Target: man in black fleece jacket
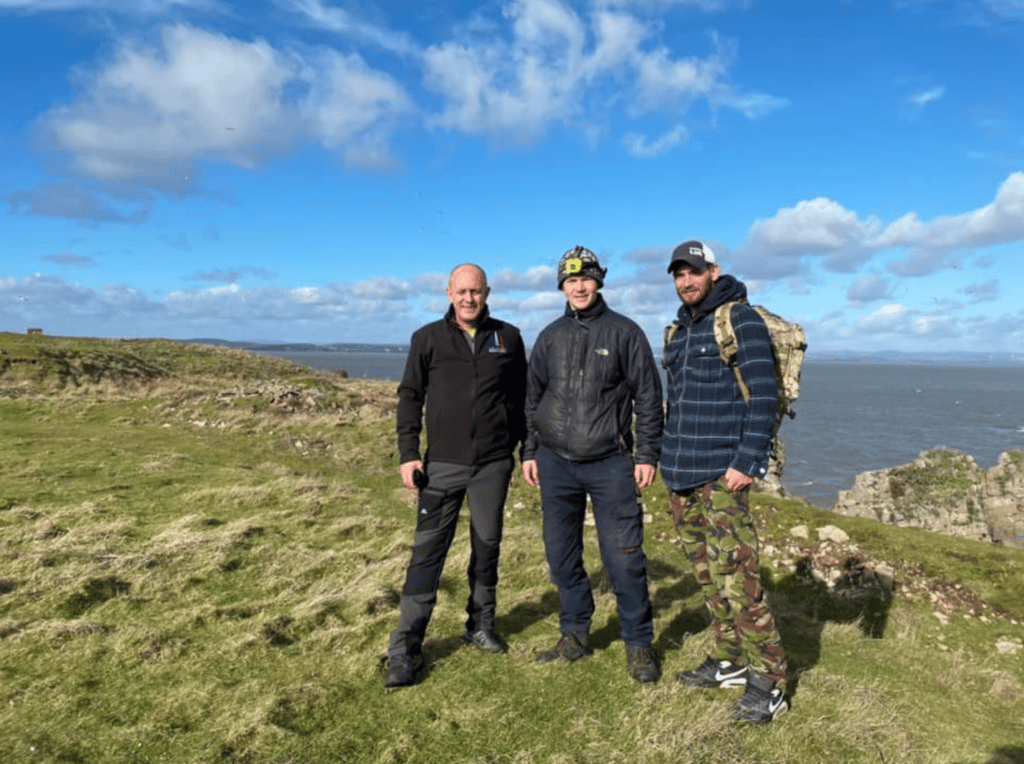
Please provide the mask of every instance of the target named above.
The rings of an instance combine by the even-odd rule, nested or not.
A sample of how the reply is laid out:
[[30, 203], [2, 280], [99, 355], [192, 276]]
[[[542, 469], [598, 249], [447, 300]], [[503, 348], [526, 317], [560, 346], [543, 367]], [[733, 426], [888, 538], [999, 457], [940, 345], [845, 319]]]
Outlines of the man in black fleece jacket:
[[[503, 509], [514, 464], [514, 451], [525, 435], [524, 403], [526, 365], [525, 348], [518, 328], [490, 316], [486, 304], [489, 292], [484, 271], [478, 265], [462, 264], [451, 271], [447, 294], [452, 303], [444, 318], [421, 327], [413, 335], [404, 375], [398, 390], [397, 433], [401, 461], [400, 472], [405, 487], [419, 489], [417, 532], [401, 598], [399, 624], [390, 636], [388, 666], [384, 676], [384, 687], [414, 685], [425, 664], [421, 646], [434, 605], [443, 565], [453, 539], [463, 499], [468, 497], [470, 509], [471, 555], [468, 571], [469, 589], [465, 641], [486, 652], [503, 653], [508, 649], [494, 627]], [[426, 454], [421, 456], [420, 443], [425, 405], [428, 443]]]

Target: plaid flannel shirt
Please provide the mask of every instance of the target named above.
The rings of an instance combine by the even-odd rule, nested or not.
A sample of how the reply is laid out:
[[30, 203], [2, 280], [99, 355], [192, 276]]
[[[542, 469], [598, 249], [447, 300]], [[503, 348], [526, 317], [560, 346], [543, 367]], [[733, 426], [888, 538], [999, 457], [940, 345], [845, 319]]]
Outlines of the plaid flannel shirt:
[[711, 482], [723, 476], [730, 467], [757, 479], [766, 474], [769, 462], [769, 449], [776, 423], [777, 389], [769, 334], [763, 320], [749, 305], [739, 304], [731, 308], [738, 349], [738, 365], [751, 393], [749, 406], [744, 400], [733, 370], [722, 362], [714, 335], [714, 311], [718, 305], [746, 297], [745, 285], [725, 274], [718, 281], [693, 317], [686, 306], [681, 306], [676, 323], [680, 325], [672, 341], [666, 346], [663, 362], [667, 372], [668, 413], [662, 443], [660, 467], [666, 484], [672, 491], [682, 491]]

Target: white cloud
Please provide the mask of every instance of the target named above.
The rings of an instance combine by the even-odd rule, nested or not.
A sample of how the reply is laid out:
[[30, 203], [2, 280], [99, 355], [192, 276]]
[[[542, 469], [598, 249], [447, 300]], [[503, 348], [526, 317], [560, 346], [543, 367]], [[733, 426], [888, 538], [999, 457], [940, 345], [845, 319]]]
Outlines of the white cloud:
[[911, 96], [909, 100], [918, 108], [922, 108], [931, 102], [942, 98], [945, 94], [945, 86], [938, 86]]
[[312, 131], [328, 149], [342, 150], [346, 163], [351, 166], [371, 169], [394, 165], [387, 143], [399, 117], [413, 110], [412, 103], [402, 87], [387, 74], [373, 70], [357, 55], [343, 55], [332, 52], [326, 55], [328, 62], [321, 75], [313, 80], [311, 92], [302, 106], [302, 112], [308, 121]]
[[724, 10], [730, 7], [747, 7], [752, 0], [596, 0], [596, 4], [601, 7], [607, 7], [624, 8], [628, 7], [649, 8], [656, 8], [678, 6], [691, 6], [706, 12], [715, 12]]
[[322, 301], [323, 290], [317, 287], [300, 287], [289, 290], [289, 294], [297, 303], [304, 304], [316, 304]]
[[763, 93], [735, 93], [729, 92], [717, 99], [719, 104], [728, 106], [740, 112], [750, 119], [757, 119], [789, 107], [792, 103], [787, 99]]
[[[120, 42], [113, 60], [85, 77], [86, 87], [78, 101], [52, 109], [41, 119], [41, 129], [53, 147], [70, 155], [69, 173], [101, 181], [108, 190], [143, 188], [182, 193], [197, 189], [203, 161], [222, 161], [251, 170], [292, 148], [302, 139], [312, 139], [339, 153], [349, 165], [363, 168], [394, 164], [387, 146], [389, 133], [412, 106], [403, 90], [390, 76], [370, 69], [358, 56], [329, 53], [313, 61], [276, 49], [264, 40], [244, 41], [181, 24], [163, 27], [156, 46], [132, 39]], [[108, 220], [115, 216], [99, 207], [66, 216]], [[17, 197], [12, 201], [31, 211], [42, 204], [34, 197]]]
[[[506, 0], [477, 10], [476, 22], [457, 26], [449, 38], [426, 44], [322, 0], [276, 0], [277, 4], [316, 27], [344, 38], [343, 48], [278, 47], [264, 39], [245, 40], [183, 24], [165, 25], [154, 39], [116, 39], [110, 59], [75, 74], [81, 89], [76, 97], [45, 112], [37, 122], [42, 145], [54, 152], [65, 178], [63, 191], [57, 184], [8, 196], [13, 213], [61, 216], [103, 222], [134, 222], [148, 214], [153, 192], [184, 194], [201, 191], [203, 165], [216, 161], [255, 171], [303, 143], [316, 142], [337, 154], [347, 166], [362, 169], [388, 169], [399, 163], [390, 150], [391, 136], [406, 122], [423, 119], [426, 126], [484, 136], [499, 143], [526, 144], [541, 138], [554, 124], [572, 127], [594, 148], [623, 110], [628, 119], [655, 112], [667, 115], [673, 127], [659, 137], [625, 127], [624, 150], [639, 158], [657, 157], [685, 142], [688, 131], [682, 119], [696, 99], [737, 110], [753, 119], [787, 104], [784, 99], [738, 90], [727, 78], [736, 47], [715, 37], [707, 56], [679, 56], [662, 45], [660, 18], [671, 3], [600, 3], [577, 10], [564, 0]], [[151, 12], [223, 7], [207, 0], [139, 0], [131, 5], [113, 0], [0, 0], [0, 8], [43, 9], [96, 7]], [[101, 197], [103, 192], [143, 205], [127, 213]], [[419, 73], [427, 92], [411, 93], [398, 80]], [[724, 3], [682, 1], [707, 12], [721, 8]], [[372, 60], [353, 51], [373, 47]]]
[[428, 47], [423, 56], [424, 74], [426, 85], [439, 94], [445, 102], [442, 111], [429, 119], [431, 126], [523, 142], [533, 141], [554, 121], [566, 121], [580, 110], [577, 88], [584, 76], [583, 51], [585, 32], [582, 22], [573, 10], [556, 0], [514, 0], [503, 9], [511, 23], [511, 40], [493, 39], [452, 40]]
[[909, 317], [911, 311], [906, 307], [899, 304], [888, 304], [879, 308], [857, 322], [856, 328], [867, 333], [885, 333], [897, 330], [899, 325]]
[[71, 171], [118, 187], [135, 185], [184, 192], [197, 174], [196, 163], [201, 157], [212, 157], [251, 169], [289, 143], [298, 126], [281, 102], [284, 86], [299, 75], [299, 63], [280, 54], [264, 41], [244, 42], [184, 25], [165, 26], [157, 48], [137, 41], [122, 41], [114, 60], [93, 75], [82, 98], [69, 106], [54, 108], [43, 117], [43, 129], [58, 148], [72, 154]]
[[[631, 118], [654, 112], [681, 117], [695, 100], [705, 99], [716, 106], [732, 107], [753, 118], [785, 106], [787, 101], [769, 95], [737, 91], [726, 76], [735, 54], [734, 46], [712, 37], [713, 51], [705, 57], [679, 57], [658, 42], [661, 26], [607, 6], [592, 8], [583, 17], [561, 0], [513, 0], [503, 5], [504, 16], [512, 22], [506, 34], [467, 34], [429, 46], [423, 56], [425, 85], [442, 99], [441, 109], [428, 118], [429, 125], [521, 144], [537, 140], [552, 124], [573, 125], [593, 141], [600, 132], [593, 125], [607, 120], [607, 109], [624, 107]], [[624, 142], [636, 155], [649, 156], [681, 143], [686, 129], [681, 125], [651, 143], [632, 134]]]
[[209, 9], [225, 8], [219, 0], [0, 0], [0, 9], [9, 9], [36, 12], [79, 10], [99, 10], [132, 14], [162, 14], [179, 7], [184, 8]]
[[899, 275], [926, 275], [946, 266], [958, 264], [962, 258], [956, 251], [997, 245], [1020, 241], [1024, 236], [1024, 172], [1013, 172], [1000, 186], [992, 203], [973, 211], [953, 216], [940, 216], [927, 223], [920, 221], [914, 213], [909, 213], [887, 227], [873, 244], [877, 249], [898, 247], [911, 249], [912, 253], [907, 259], [890, 264], [890, 270]]
[[139, 202], [134, 210], [122, 211], [103, 199], [95, 191], [70, 183], [49, 183], [31, 191], [17, 191], [9, 193], [5, 198], [9, 206], [10, 215], [25, 216], [31, 215], [86, 220], [98, 222], [141, 224], [149, 218], [152, 206], [148, 200]]
[[554, 288], [556, 281], [556, 270], [553, 266], [540, 265], [530, 267], [523, 274], [507, 268], [488, 275], [488, 282], [494, 292], [533, 290], [541, 290]]
[[674, 57], [664, 46], [637, 58], [637, 78], [631, 109], [635, 114], [663, 110], [666, 100], [677, 103], [712, 94], [724, 87], [722, 83], [732, 55], [728, 47], [721, 46], [707, 59], [692, 57], [683, 59]]
[[405, 55], [414, 53], [417, 49], [415, 42], [405, 33], [393, 31], [362, 20], [343, 8], [328, 5], [320, 0], [277, 0], [279, 5], [302, 16], [315, 27], [336, 33], [360, 42], [365, 42], [396, 54]]
[[1024, 19], [1024, 0], [982, 0], [982, 5], [995, 15], [1014, 20], [1019, 20]]
[[1024, 238], [1024, 172], [1012, 172], [1000, 186], [992, 202], [978, 209], [958, 215], [937, 217], [930, 221], [923, 221], [911, 211], [886, 226], [875, 217], [862, 218], [839, 203], [824, 197], [798, 202], [795, 206], [779, 210], [772, 218], [757, 220], [751, 227], [744, 245], [734, 254], [734, 262], [726, 264], [747, 277], [770, 280], [803, 275], [818, 260], [826, 270], [848, 273], [872, 260], [878, 253], [891, 250], [909, 250], [906, 258], [888, 263], [887, 268], [897, 276], [924, 276], [945, 268], [960, 267], [969, 250], [1016, 242]]
[[985, 282], [969, 284], [958, 291], [959, 294], [966, 295], [972, 302], [977, 303], [988, 302], [996, 300], [1000, 293], [1000, 284], [998, 280], [994, 279]]
[[623, 144], [630, 155], [639, 158], [648, 159], [657, 157], [686, 141], [689, 134], [684, 125], [677, 125], [673, 129], [650, 142], [645, 136], [634, 133], [627, 134], [623, 139]]
[[745, 274], [755, 278], [780, 278], [796, 275], [802, 271], [807, 256], [827, 257], [825, 265], [834, 271], [849, 272], [866, 258], [861, 250], [865, 241], [879, 226], [874, 219], [862, 220], [854, 213], [835, 201], [821, 197], [797, 203], [794, 207], [781, 209], [773, 218], [755, 221], [742, 248], [737, 254], [737, 264]]
[[889, 280], [877, 272], [872, 272], [859, 277], [852, 282], [846, 293], [846, 298], [853, 302], [871, 302], [889, 298], [891, 294], [891, 286]]
[[386, 276], [378, 276], [355, 283], [351, 287], [351, 294], [358, 299], [386, 300], [384, 301], [402, 300], [420, 293], [420, 289], [413, 283]]
[[225, 269], [215, 269], [207, 271], [196, 271], [189, 277], [191, 280], [208, 281], [216, 281], [228, 283], [236, 283], [245, 276], [250, 276], [261, 279], [268, 279], [273, 278], [275, 274], [264, 268], [248, 266]]

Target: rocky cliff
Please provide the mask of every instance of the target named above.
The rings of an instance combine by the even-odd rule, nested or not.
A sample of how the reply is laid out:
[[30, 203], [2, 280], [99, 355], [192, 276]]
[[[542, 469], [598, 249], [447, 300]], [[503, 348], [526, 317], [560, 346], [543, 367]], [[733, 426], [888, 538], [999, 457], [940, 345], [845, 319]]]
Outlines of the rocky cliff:
[[839, 492], [835, 511], [843, 515], [873, 518], [887, 523], [908, 527], [917, 527], [949, 535], [988, 541], [1024, 549], [1024, 451], [1002, 452], [996, 465], [987, 471], [980, 468], [972, 456], [945, 449], [925, 451], [914, 462], [889, 469], [863, 473], [857, 477], [851, 490]]

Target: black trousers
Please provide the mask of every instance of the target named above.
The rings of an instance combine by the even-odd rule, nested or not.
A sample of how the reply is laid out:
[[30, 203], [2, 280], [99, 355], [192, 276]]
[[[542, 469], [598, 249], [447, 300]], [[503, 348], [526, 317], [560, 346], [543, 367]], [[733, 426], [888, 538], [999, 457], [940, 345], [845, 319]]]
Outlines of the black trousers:
[[428, 463], [425, 468], [429, 484], [419, 493], [415, 539], [401, 598], [399, 624], [391, 634], [388, 653], [392, 656], [419, 652], [437, 599], [437, 591], [444, 564], [454, 536], [463, 500], [468, 498], [470, 514], [471, 555], [467, 572], [469, 587], [466, 627], [468, 631], [493, 628], [496, 606], [500, 545], [503, 528], [503, 510], [515, 460], [510, 458], [478, 466], [469, 466], [438, 462]]

